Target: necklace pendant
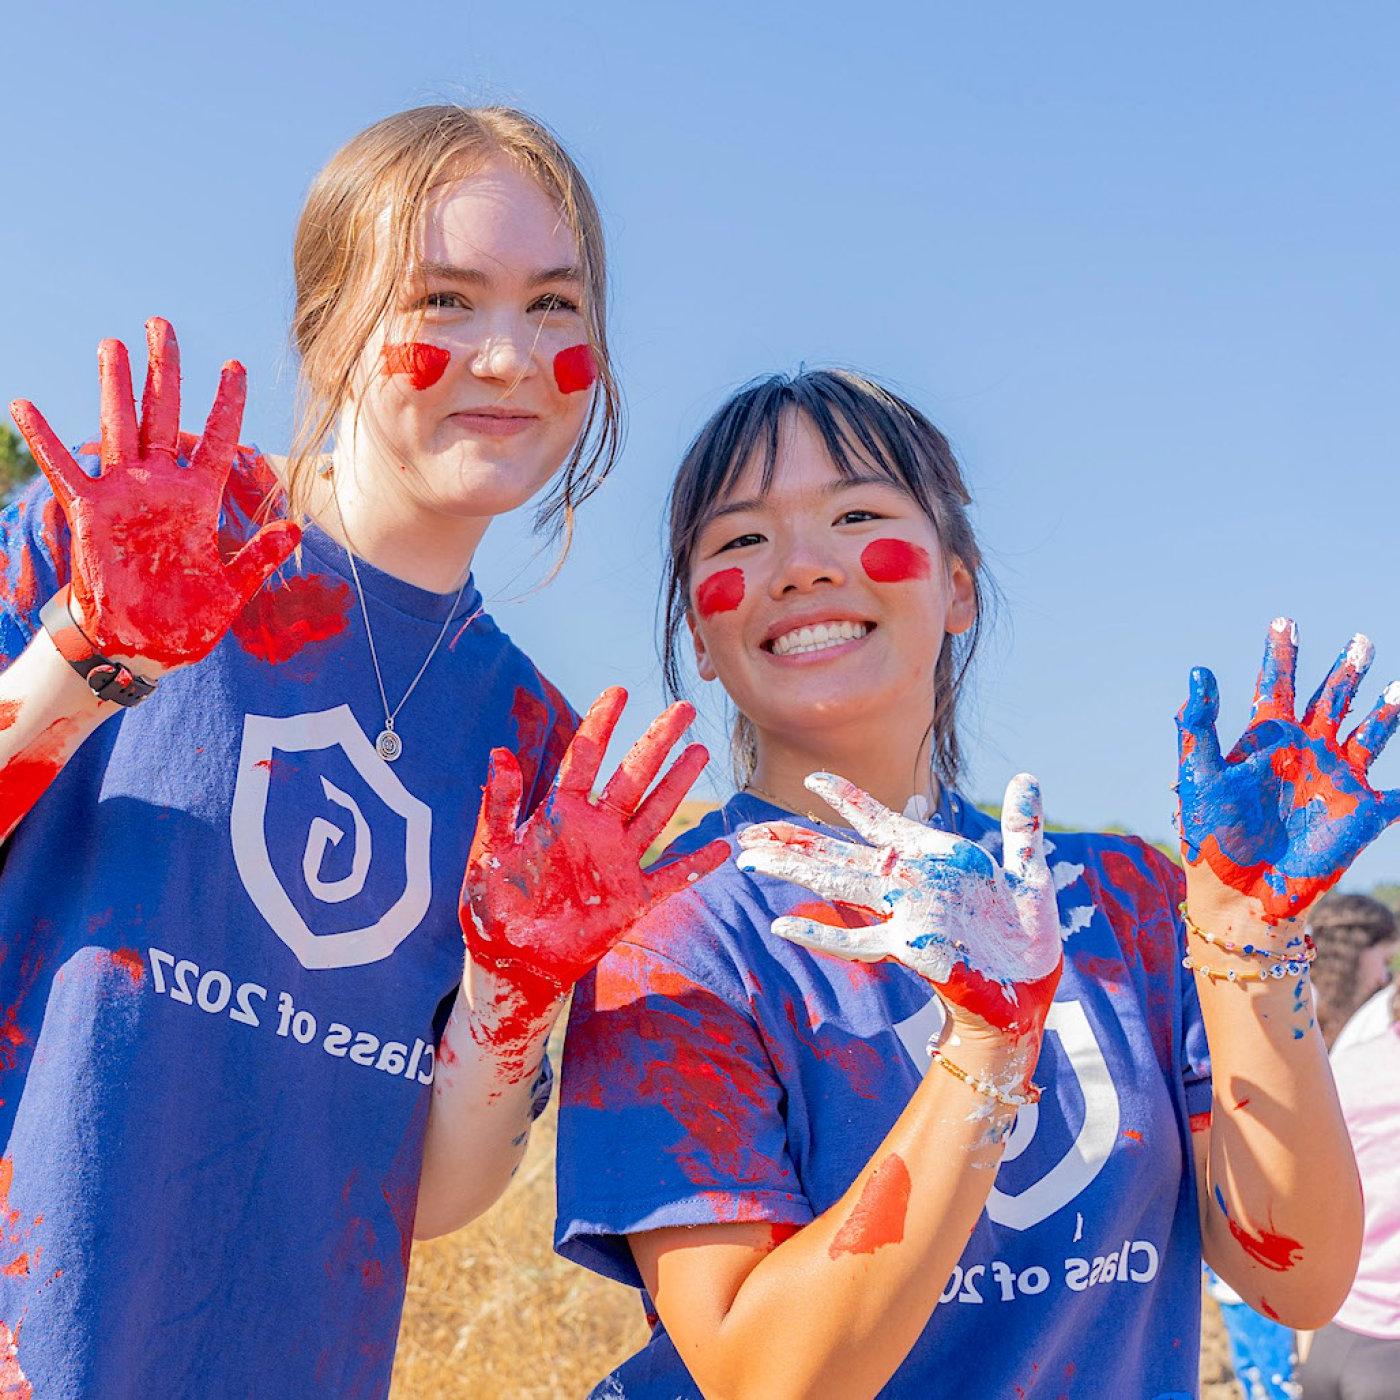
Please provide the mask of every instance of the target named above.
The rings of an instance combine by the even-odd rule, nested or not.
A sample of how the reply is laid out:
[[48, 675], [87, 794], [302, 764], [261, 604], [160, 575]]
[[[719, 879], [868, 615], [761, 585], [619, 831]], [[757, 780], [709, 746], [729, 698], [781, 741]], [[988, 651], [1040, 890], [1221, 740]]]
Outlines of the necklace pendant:
[[376, 750], [381, 758], [387, 762], [394, 762], [399, 758], [403, 750], [402, 740], [392, 728], [385, 728], [378, 736], [375, 744]]

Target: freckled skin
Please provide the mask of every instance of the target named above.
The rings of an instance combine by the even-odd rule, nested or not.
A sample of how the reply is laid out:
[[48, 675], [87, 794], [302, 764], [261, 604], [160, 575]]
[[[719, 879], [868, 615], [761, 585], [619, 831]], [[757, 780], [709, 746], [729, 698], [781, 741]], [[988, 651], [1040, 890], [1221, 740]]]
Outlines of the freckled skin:
[[886, 538], [873, 541], [861, 553], [862, 567], [871, 581], [885, 583], [900, 582], [930, 577], [932, 564], [929, 553], [919, 545], [902, 539]]
[[20, 400], [11, 409], [68, 522], [72, 538], [72, 590], [83, 617], [83, 629], [99, 651], [111, 656], [144, 659], [166, 669], [198, 661], [210, 652], [267, 577], [284, 562], [300, 538], [299, 527], [285, 520], [266, 524], [234, 558], [224, 561], [217, 542], [220, 505], [236, 452], [246, 390], [244, 370], [235, 362], [226, 363], [204, 434], [186, 466], [179, 465], [179, 356], [174, 331], [157, 317], [148, 323], [149, 365], [139, 429], [131, 394], [130, 365], [125, 347], [118, 341], [104, 341], [99, 353], [102, 391], [101, 475], [93, 479], [79, 467], [37, 408]]
[[702, 745], [690, 745], [647, 797], [646, 793], [670, 749], [695, 715], [686, 704], [670, 706], [634, 746], [596, 803], [590, 792], [627, 695], [613, 687], [590, 708], [568, 748], [548, 798], [517, 828], [523, 785], [519, 763], [508, 750], [495, 749], [462, 892], [461, 923], [473, 963], [493, 974], [506, 992], [483, 1033], [496, 1050], [509, 1083], [533, 1071], [525, 1051], [531, 1037], [568, 992], [652, 905], [722, 863], [729, 850], [721, 840], [648, 874], [639, 863], [709, 759]]
[[583, 343], [562, 349], [554, 357], [552, 365], [556, 386], [562, 394], [571, 394], [585, 391], [591, 387], [597, 378], [596, 362], [590, 345]]
[[745, 594], [745, 579], [742, 569], [736, 567], [722, 570], [706, 578], [696, 588], [696, 605], [702, 617], [707, 619], [718, 614], [736, 610], [742, 602]]
[[1378, 792], [1369, 785], [1366, 771], [1400, 721], [1400, 693], [1393, 685], [1343, 744], [1339, 731], [1370, 662], [1370, 643], [1359, 637], [1341, 654], [1298, 722], [1295, 718], [1296, 637], [1291, 622], [1280, 618], [1271, 629], [1250, 724], [1229, 754], [1222, 756], [1215, 727], [1220, 702], [1214, 675], [1201, 667], [1191, 673], [1190, 696], [1178, 717], [1180, 826], [1184, 856], [1193, 865], [1204, 861], [1221, 881], [1257, 901], [1270, 923], [1297, 917], [1340, 878], [1361, 850], [1400, 815], [1400, 792]]
[[385, 375], [405, 374], [414, 390], [423, 391], [440, 382], [451, 360], [451, 353], [444, 348], [425, 342], [403, 342], [384, 345], [382, 352]]

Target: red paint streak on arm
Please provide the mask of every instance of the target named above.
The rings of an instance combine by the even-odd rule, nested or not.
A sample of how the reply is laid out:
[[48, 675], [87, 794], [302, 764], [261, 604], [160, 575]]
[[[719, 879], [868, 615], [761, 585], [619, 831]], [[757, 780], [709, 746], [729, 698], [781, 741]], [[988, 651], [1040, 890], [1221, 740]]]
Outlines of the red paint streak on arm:
[[556, 385], [562, 394], [581, 392], [591, 387], [597, 378], [597, 366], [592, 348], [587, 342], [566, 348], [557, 353], [553, 361], [553, 372]]
[[696, 592], [696, 605], [703, 617], [707, 618], [737, 609], [745, 596], [745, 578], [742, 569], [735, 567], [722, 570], [704, 579], [698, 586]]
[[928, 578], [931, 572], [931, 558], [926, 550], [914, 543], [896, 538], [886, 538], [873, 541], [861, 552], [862, 567], [872, 581], [889, 583]]
[[851, 1213], [833, 1238], [828, 1248], [829, 1257], [835, 1260], [846, 1254], [870, 1254], [884, 1245], [902, 1242], [911, 1186], [910, 1172], [899, 1153], [890, 1153], [871, 1172]]
[[0, 769], [0, 841], [6, 840], [47, 790], [86, 733], [79, 721], [59, 717], [55, 720], [34, 740], [11, 756]]
[[413, 389], [421, 392], [438, 384], [451, 361], [451, 353], [444, 348], [425, 342], [404, 342], [385, 345], [382, 352], [385, 375], [403, 374], [407, 376]]
[[1258, 1236], [1250, 1234], [1233, 1215], [1227, 1221], [1232, 1236], [1249, 1256], [1268, 1269], [1280, 1272], [1289, 1270], [1301, 1260], [1303, 1249], [1301, 1243], [1295, 1239], [1267, 1230], [1261, 1231]]

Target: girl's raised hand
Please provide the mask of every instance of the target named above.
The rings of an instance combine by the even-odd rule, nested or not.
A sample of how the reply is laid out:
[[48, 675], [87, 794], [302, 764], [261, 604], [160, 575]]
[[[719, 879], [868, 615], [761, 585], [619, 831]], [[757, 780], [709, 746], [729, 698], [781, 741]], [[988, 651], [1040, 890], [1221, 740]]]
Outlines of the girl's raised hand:
[[773, 921], [772, 932], [793, 942], [858, 961], [898, 960], [933, 984], [948, 1007], [1017, 1035], [1041, 1030], [1062, 966], [1061, 934], [1053, 882], [1045, 861], [1039, 787], [1033, 776], [1017, 775], [1007, 787], [1002, 817], [1005, 869], [977, 843], [896, 815], [849, 781], [821, 772], [806, 779], [806, 787], [844, 817], [868, 845], [830, 837], [784, 822], [757, 824], [741, 831], [739, 868], [798, 883], [827, 899], [870, 909], [874, 921], [866, 927], [845, 928], [808, 918], [782, 917]]
[[1376, 792], [1367, 781], [1368, 768], [1400, 722], [1400, 681], [1389, 685], [1365, 719], [1342, 742], [1339, 732], [1373, 657], [1373, 646], [1367, 638], [1357, 634], [1342, 652], [1306, 708], [1300, 723], [1295, 717], [1296, 626], [1281, 617], [1272, 624], [1258, 680], [1250, 724], [1229, 755], [1222, 756], [1216, 729], [1220, 701], [1215, 676], [1204, 667], [1192, 670], [1189, 697], [1178, 716], [1180, 828], [1184, 856], [1193, 867], [1203, 863], [1227, 886], [1257, 901], [1269, 923], [1296, 917], [1337, 881], [1364, 847], [1400, 815], [1400, 791]]
[[217, 538], [221, 503], [237, 449], [246, 392], [245, 370], [235, 361], [226, 363], [205, 430], [186, 467], [179, 466], [180, 371], [178, 345], [170, 323], [154, 317], [147, 324], [149, 359], [139, 426], [134, 405], [128, 352], [121, 342], [107, 339], [98, 347], [101, 394], [100, 474], [94, 478], [82, 470], [34, 404], [21, 399], [12, 405], [12, 414], [66, 517], [72, 537], [72, 597], [82, 629], [97, 650], [149, 675], [201, 660], [218, 643], [247, 602], [291, 553], [301, 536], [296, 524], [280, 520], [267, 524], [230, 559], [223, 559]]
[[[471, 961], [496, 979], [497, 1003], [479, 1017], [484, 1033], [507, 1058], [553, 1017], [566, 994], [650, 907], [724, 862], [728, 845], [718, 840], [655, 870], [643, 871], [641, 861], [709, 760], [704, 745], [690, 744], [647, 794], [671, 748], [694, 718], [693, 706], [678, 702], [662, 713], [635, 744], [596, 800], [590, 793], [627, 696], [625, 690], [613, 686], [594, 701], [569, 746], [549, 794], [522, 826], [517, 826], [524, 784], [517, 760], [507, 749], [494, 749], [463, 888], [460, 915]], [[523, 1074], [533, 1069], [522, 1059], [517, 1068]]]

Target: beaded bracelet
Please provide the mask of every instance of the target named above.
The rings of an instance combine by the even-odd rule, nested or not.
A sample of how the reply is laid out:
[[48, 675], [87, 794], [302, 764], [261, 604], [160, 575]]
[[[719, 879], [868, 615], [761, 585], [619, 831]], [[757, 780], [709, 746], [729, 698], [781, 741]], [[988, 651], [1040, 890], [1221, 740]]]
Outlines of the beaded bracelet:
[[1007, 1106], [1020, 1107], [1038, 1102], [1041, 1096], [1041, 1087], [1029, 1083], [1025, 1094], [1010, 1094], [988, 1081], [977, 1079], [945, 1057], [937, 1047], [929, 1047], [929, 1053], [933, 1061], [976, 1092]]
[[1187, 931], [1207, 944], [1221, 949], [1227, 953], [1273, 959], [1286, 965], [1297, 963], [1311, 963], [1317, 958], [1317, 948], [1311, 935], [1305, 931], [1303, 935], [1301, 952], [1274, 949], [1250, 943], [1238, 944], [1205, 931], [1195, 924], [1187, 911], [1186, 902], [1182, 901], [1178, 907]]
[[1301, 976], [1308, 968], [1308, 960], [1293, 960], [1276, 962], [1258, 972], [1229, 969], [1222, 971], [1197, 963], [1188, 955], [1181, 959], [1182, 968], [1196, 971], [1213, 981], [1223, 980], [1242, 983], [1263, 982], [1288, 976]]

